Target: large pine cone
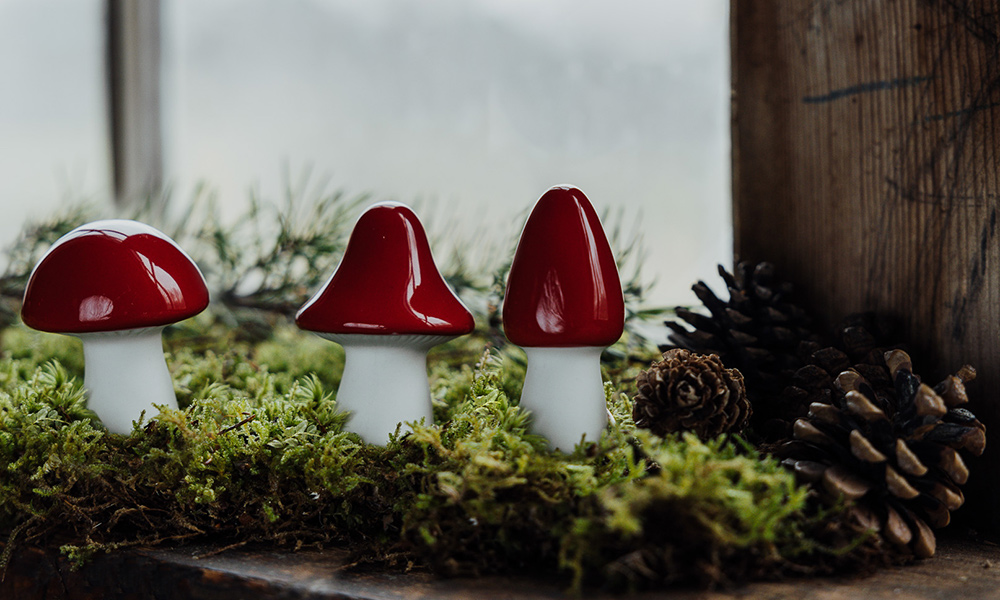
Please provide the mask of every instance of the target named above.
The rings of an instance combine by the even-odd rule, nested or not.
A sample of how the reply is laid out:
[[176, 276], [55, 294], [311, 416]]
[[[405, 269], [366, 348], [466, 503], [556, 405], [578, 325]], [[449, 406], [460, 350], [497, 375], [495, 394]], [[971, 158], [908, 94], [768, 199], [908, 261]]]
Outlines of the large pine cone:
[[851, 368], [837, 375], [829, 400], [810, 403], [808, 415], [795, 422], [794, 438], [778, 451], [800, 479], [811, 483], [830, 502], [843, 498], [851, 500], [858, 521], [874, 526], [884, 540], [901, 551], [923, 558], [935, 554], [935, 539], [932, 528], [942, 528], [950, 522], [950, 513], [965, 502], [960, 487], [966, 482], [969, 473], [958, 451], [979, 455], [985, 450], [985, 426], [960, 405], [967, 402], [964, 383], [974, 378], [974, 370], [967, 366], [932, 389], [913, 374], [910, 358], [903, 350], [886, 351], [882, 371], [872, 364], [865, 375]]
[[898, 349], [899, 345], [879, 346], [876, 337], [870, 330], [877, 330], [880, 337], [886, 337], [886, 328], [871, 315], [851, 315], [838, 329], [830, 346], [823, 347], [818, 343], [810, 341], [801, 343], [799, 351], [805, 364], [795, 371], [788, 384], [772, 403], [774, 408], [768, 421], [756, 423], [759, 431], [766, 440], [782, 442], [791, 438], [793, 425], [796, 420], [807, 415], [811, 405], [816, 402], [831, 404], [835, 378], [846, 369], [853, 369], [865, 377], [875, 391], [883, 395], [892, 392], [893, 384], [883, 356], [889, 349]]
[[[719, 273], [727, 285], [729, 298], [726, 302], [715, 295], [702, 280], [691, 287], [710, 314], [706, 315], [679, 307], [674, 311], [687, 325], [671, 321], [665, 322], [671, 331], [668, 338], [672, 346], [662, 346], [661, 350], [678, 347], [704, 354], [717, 354], [727, 367], [738, 369], [746, 379], [747, 393], [754, 407], [753, 426], [760, 433], [767, 429], [766, 424], [775, 418], [787, 420], [787, 411], [779, 402], [780, 395], [798, 369], [805, 365], [802, 348], [803, 342], [822, 345], [825, 340], [805, 311], [789, 300], [793, 286], [776, 278], [774, 265], [770, 263], [742, 263], [736, 265], [735, 274], [730, 274], [720, 264]], [[764, 434], [772, 439], [781, 436]]]
[[665, 352], [661, 361], [653, 363], [649, 369], [640, 373], [637, 378], [638, 394], [633, 407], [633, 417], [637, 426], [648, 429], [660, 436], [679, 431], [691, 431], [703, 439], [713, 438], [723, 433], [739, 432], [745, 427], [751, 413], [751, 406], [746, 396], [743, 378], [738, 370], [725, 368], [717, 355], [699, 355], [680, 348]]

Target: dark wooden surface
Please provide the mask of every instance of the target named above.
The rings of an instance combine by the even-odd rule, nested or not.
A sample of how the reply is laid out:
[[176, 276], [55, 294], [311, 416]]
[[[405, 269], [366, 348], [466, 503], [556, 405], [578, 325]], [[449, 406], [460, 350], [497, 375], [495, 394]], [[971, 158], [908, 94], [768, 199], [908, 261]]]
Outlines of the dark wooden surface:
[[917, 371], [934, 381], [970, 362], [980, 375], [969, 387], [974, 410], [991, 432], [985, 459], [974, 462], [966, 495], [978, 526], [1000, 531], [1000, 470], [1000, 444], [991, 438], [1000, 428], [1000, 242], [997, 238], [1000, 197], [1000, 4], [994, 0], [732, 0], [732, 60], [734, 99], [734, 236], [738, 259], [773, 261], [817, 312], [834, 321], [853, 311], [876, 310], [897, 317], [905, 327], [902, 338], [912, 342]]
[[[176, 600], [298, 599], [307, 600], [497, 600], [517, 598], [536, 600], [565, 598], [563, 586], [557, 582], [542, 582], [520, 578], [496, 578], [441, 580], [417, 573], [350, 574], [341, 572], [343, 551], [261, 552], [231, 551], [215, 556], [196, 558], [205, 548], [130, 550], [98, 557], [76, 572], [62, 558], [36, 550], [19, 550], [0, 586], [0, 598], [7, 600]], [[804, 600], [1000, 598], [1000, 546], [943, 539], [938, 557], [910, 566], [883, 570], [870, 577], [805, 579], [775, 583], [758, 583], [728, 591], [677, 590], [629, 596], [648, 599], [709, 600], [760, 599], [779, 600]], [[608, 594], [592, 591], [584, 595], [589, 598], [614, 598]]]

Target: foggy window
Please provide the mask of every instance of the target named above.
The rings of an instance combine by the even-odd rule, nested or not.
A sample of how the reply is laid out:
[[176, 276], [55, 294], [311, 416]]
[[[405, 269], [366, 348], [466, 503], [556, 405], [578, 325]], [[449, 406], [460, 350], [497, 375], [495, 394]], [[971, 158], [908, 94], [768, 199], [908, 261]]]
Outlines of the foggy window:
[[97, 0], [0, 0], [0, 210], [0, 246], [7, 247], [28, 217], [45, 218], [67, 200], [96, 200], [107, 195], [110, 178], [109, 149], [107, 136], [103, 61], [104, 53], [102, 2]]
[[[332, 187], [454, 212], [459, 228], [472, 229], [485, 223], [514, 224], [550, 185], [571, 183], [583, 188], [599, 210], [623, 211], [627, 228], [640, 216], [647, 254], [645, 274], [660, 281], [650, 301], [659, 305], [691, 301], [689, 285], [731, 259], [729, 140], [728, 3], [724, 0], [545, 0], [364, 0], [162, 0], [163, 126], [166, 179], [176, 202], [186, 202], [197, 182], [214, 189], [228, 214], [239, 214], [253, 186], [266, 198], [280, 198], [286, 172], [329, 176]], [[17, 204], [0, 229], [5, 244], [27, 214], [43, 215], [65, 197], [108, 198], [110, 185], [102, 55], [103, 3], [93, 0], [4, 0], [0, 2], [0, 137], [0, 193], [5, 204]]]

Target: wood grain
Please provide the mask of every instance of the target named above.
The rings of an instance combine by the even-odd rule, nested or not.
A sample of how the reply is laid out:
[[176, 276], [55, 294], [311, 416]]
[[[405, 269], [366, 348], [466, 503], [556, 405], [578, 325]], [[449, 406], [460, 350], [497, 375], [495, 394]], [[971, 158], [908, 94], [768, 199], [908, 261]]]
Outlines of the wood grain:
[[[1000, 152], [1000, 7], [997, 2], [950, 0], [732, 0], [734, 192], [735, 246], [738, 259], [775, 261], [784, 276], [794, 282], [808, 304], [831, 322], [855, 311], [876, 310], [899, 318], [905, 338], [913, 343], [917, 371], [933, 381], [969, 362], [980, 374], [970, 388], [974, 410], [993, 432], [1000, 432], [1000, 256], [997, 208], [1000, 203]], [[986, 457], [973, 463], [966, 512], [999, 531], [1000, 471], [990, 465], [1000, 460], [1000, 439], [989, 442]]]

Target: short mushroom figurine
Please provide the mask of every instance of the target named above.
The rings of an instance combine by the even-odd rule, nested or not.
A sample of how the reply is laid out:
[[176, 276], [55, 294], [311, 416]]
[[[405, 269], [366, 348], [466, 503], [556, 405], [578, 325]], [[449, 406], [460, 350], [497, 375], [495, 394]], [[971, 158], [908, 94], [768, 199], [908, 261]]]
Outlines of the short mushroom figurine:
[[504, 331], [510, 341], [525, 349], [528, 363], [520, 404], [533, 413], [533, 430], [548, 438], [554, 448], [569, 452], [583, 439], [597, 440], [607, 424], [607, 410], [600, 367], [602, 349], [618, 340], [624, 329], [624, 299], [617, 266], [600, 220], [588, 198], [575, 186], [557, 186], [550, 189], [537, 201], [523, 229], [508, 277], [502, 313]]
[[173, 384], [163, 355], [161, 332], [165, 326], [196, 315], [208, 306], [209, 294], [203, 276], [190, 257], [167, 236], [153, 227], [132, 220], [102, 220], [78, 227], [58, 240], [34, 267], [27, 284], [21, 314], [24, 324], [38, 330], [75, 336], [82, 340], [85, 364], [84, 386], [88, 392], [88, 407], [96, 413], [111, 432], [127, 434], [145, 410], [145, 417], [153, 416], [156, 405], [177, 408]]
[[472, 315], [443, 280], [433, 260], [427, 238], [420, 221], [410, 208], [400, 203], [387, 202], [372, 205], [361, 215], [352, 232], [342, 260], [329, 280], [297, 313], [296, 322], [299, 327], [344, 346], [345, 366], [337, 397], [337, 406], [352, 413], [348, 427], [367, 442], [384, 445], [400, 423], [421, 420], [432, 421], [432, 408], [427, 373], [427, 352], [431, 347], [472, 331], [475, 325]]

